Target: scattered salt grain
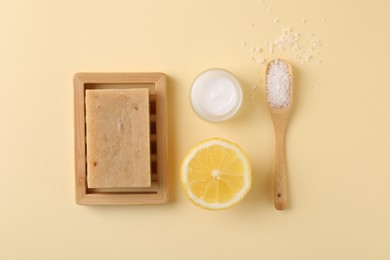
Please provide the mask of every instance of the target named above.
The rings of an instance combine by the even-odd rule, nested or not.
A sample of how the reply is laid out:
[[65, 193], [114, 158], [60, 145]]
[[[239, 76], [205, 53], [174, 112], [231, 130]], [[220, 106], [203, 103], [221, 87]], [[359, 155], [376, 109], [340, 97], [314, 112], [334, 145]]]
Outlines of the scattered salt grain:
[[273, 61], [269, 65], [268, 71], [266, 77], [267, 80], [266, 85], [267, 95], [267, 99], [269, 103], [272, 107], [283, 107], [287, 106], [290, 102], [291, 77], [288, 66], [284, 61], [278, 59]]
[[256, 60], [257, 63], [260, 64], [264, 64], [266, 60], [265, 59], [264, 57], [258, 57]]
[[312, 57], [312, 55], [308, 53], [306, 53], [303, 55], [304, 59], [305, 62], [309, 62], [309, 61]]
[[[296, 62], [303, 65], [307, 63], [318, 63], [319, 55], [319, 51], [321, 48], [322, 44], [317, 35], [312, 32], [303, 32], [295, 31], [291, 25], [281, 29], [281, 34], [272, 40], [266, 41], [260, 47], [248, 48], [248, 53], [249, 51], [251, 61], [261, 64], [263, 64], [262, 58], [258, 58], [258, 53], [262, 52], [262, 56], [268, 52], [269, 54], [281, 52], [290, 52], [292, 56], [296, 59]], [[269, 0], [256, 0], [261, 5], [263, 10], [269, 13], [274, 10]], [[307, 24], [309, 20], [305, 17], [301, 17], [298, 23]], [[280, 24], [283, 20], [274, 17], [271, 21], [275, 24]], [[250, 22], [249, 27], [255, 29], [255, 24]], [[326, 18], [318, 18], [324, 23], [326, 22]], [[241, 47], [249, 47], [247, 43], [243, 43]]]
[[268, 50], [270, 53], [273, 53], [274, 43], [270, 42], [267, 42]]
[[310, 45], [315, 48], [317, 48], [321, 46], [321, 41], [317, 39], [315, 39], [311, 41]]
[[244, 40], [241, 44], [241, 47], [245, 47], [246, 46], [246, 42]]

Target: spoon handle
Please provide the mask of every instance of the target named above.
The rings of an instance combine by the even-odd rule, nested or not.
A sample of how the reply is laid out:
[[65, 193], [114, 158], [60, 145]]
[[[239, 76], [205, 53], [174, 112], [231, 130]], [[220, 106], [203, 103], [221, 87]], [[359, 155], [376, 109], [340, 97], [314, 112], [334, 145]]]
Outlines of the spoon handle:
[[275, 156], [274, 179], [274, 205], [277, 210], [284, 210], [286, 206], [287, 202], [287, 192], [286, 181], [287, 183], [286, 176], [287, 174], [286, 165], [285, 147], [284, 142], [284, 131], [276, 131], [275, 135]]

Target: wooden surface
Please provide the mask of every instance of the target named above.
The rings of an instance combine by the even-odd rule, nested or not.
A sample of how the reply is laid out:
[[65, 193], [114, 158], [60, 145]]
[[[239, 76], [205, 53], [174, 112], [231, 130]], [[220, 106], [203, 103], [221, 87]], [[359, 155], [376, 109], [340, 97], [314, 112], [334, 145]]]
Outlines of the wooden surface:
[[[285, 149], [285, 135], [288, 122], [291, 112], [293, 100], [293, 77], [291, 65], [287, 61], [283, 61], [288, 65], [289, 72], [291, 77], [290, 88], [290, 100], [289, 104], [283, 107], [275, 107], [269, 104], [268, 105], [269, 111], [273, 122], [275, 135], [275, 147], [274, 170], [274, 192], [273, 190], [274, 198], [274, 205], [277, 210], [284, 210], [287, 205], [287, 169]], [[269, 65], [273, 61], [270, 61], [265, 72], [265, 76], [268, 73]]]
[[[86, 205], [123, 204], [158, 204], [168, 202], [167, 157], [167, 113], [166, 76], [161, 73], [79, 73], [74, 76], [74, 86], [75, 152], [75, 171], [76, 203]], [[135, 88], [145, 87], [149, 89], [150, 111], [150, 123], [151, 157], [152, 183], [151, 187], [140, 188], [112, 189], [92, 189], [87, 186], [86, 148], [85, 109], [85, 91], [88, 89], [118, 89]]]

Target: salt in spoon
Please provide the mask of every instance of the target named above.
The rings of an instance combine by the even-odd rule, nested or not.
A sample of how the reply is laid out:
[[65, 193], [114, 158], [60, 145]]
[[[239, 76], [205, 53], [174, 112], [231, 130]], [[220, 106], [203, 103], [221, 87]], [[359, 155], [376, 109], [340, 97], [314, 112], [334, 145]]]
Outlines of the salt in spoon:
[[277, 210], [281, 210], [285, 209], [287, 202], [286, 171], [285, 140], [285, 132], [292, 107], [293, 87], [293, 77], [291, 65], [287, 62], [281, 59], [276, 59], [268, 62], [266, 69], [266, 86], [268, 106], [271, 117], [273, 122], [275, 134], [275, 149], [274, 182], [274, 205]]

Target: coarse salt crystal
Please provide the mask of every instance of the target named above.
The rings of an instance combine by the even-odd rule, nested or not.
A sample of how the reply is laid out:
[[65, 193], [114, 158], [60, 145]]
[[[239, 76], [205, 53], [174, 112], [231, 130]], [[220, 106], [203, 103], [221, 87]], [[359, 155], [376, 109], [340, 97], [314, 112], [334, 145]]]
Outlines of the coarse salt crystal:
[[265, 58], [263, 57], [258, 57], [256, 60], [257, 63], [260, 64], [264, 64], [265, 62]]
[[273, 51], [274, 43], [270, 42], [268, 42], [268, 46], [269, 50], [268, 50], [271, 54]]
[[312, 55], [308, 53], [305, 53], [305, 59], [308, 60], [312, 58]]
[[269, 66], [266, 77], [267, 79], [266, 86], [268, 103], [273, 107], [283, 107], [287, 106], [290, 102], [291, 75], [287, 64], [283, 60], [276, 59], [269, 64]]

